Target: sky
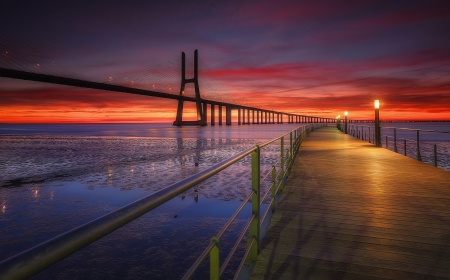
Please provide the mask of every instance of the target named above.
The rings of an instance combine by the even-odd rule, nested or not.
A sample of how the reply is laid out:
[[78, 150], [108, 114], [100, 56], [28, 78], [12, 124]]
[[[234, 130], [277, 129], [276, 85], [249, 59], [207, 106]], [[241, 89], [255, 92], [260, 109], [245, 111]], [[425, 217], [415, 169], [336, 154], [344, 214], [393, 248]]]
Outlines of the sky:
[[[450, 4], [449, 0], [433, 1], [353, 1], [349, 0], [305, 1], [107, 1], [16, 1], [4, 2], [0, 11], [0, 66], [4, 67], [144, 88], [179, 94], [181, 75], [180, 63], [181, 51], [185, 51], [191, 70], [194, 50], [198, 48], [200, 60], [200, 90], [202, 97], [278, 111], [332, 118], [348, 110], [350, 119], [374, 119], [373, 100], [380, 99], [380, 116], [382, 120], [450, 120]], [[81, 123], [104, 122], [171, 122], [175, 119], [177, 102], [173, 100], [63, 86], [4, 78], [0, 78], [0, 123]], [[187, 104], [184, 112], [187, 119], [194, 116], [194, 104]], [[187, 94], [192, 94], [192, 87], [187, 87]], [[193, 73], [188, 69], [187, 78]]]

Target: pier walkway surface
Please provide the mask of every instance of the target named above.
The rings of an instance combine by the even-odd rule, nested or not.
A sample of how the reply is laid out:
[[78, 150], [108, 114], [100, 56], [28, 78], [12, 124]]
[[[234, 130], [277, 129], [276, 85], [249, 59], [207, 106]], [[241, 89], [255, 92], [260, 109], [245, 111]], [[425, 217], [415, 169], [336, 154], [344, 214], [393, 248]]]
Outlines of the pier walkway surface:
[[262, 245], [251, 279], [450, 279], [450, 172], [445, 171], [359, 140], [330, 127], [325, 127], [312, 132], [302, 144]]

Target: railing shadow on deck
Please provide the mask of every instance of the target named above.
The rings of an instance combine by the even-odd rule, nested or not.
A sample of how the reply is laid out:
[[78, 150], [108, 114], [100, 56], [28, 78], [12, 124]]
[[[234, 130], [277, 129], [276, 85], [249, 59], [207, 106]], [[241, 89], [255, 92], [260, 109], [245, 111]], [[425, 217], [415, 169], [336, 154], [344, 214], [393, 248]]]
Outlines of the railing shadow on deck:
[[[34, 275], [134, 220], [179, 195], [246, 157], [251, 155], [251, 183], [252, 191], [220, 231], [212, 237], [210, 243], [186, 273], [182, 279], [189, 279], [209, 255], [210, 259], [210, 279], [219, 279], [239, 246], [247, 234], [247, 244], [244, 256], [235, 275], [235, 279], [248, 274], [258, 255], [265, 228], [268, 224], [293, 163], [300, 145], [307, 135], [316, 128], [328, 125], [328, 123], [315, 123], [302, 126], [267, 142], [247, 150], [209, 168], [127, 205], [74, 229], [0, 262], [0, 279], [24, 279]], [[220, 245], [220, 239], [249, 200], [252, 204], [252, 215], [230, 252], [223, 262], [219, 261]], [[280, 156], [267, 174], [262, 175], [260, 168], [261, 163], [260, 158], [261, 149], [277, 141], [280, 143]], [[265, 193], [260, 194], [261, 186], [267, 179], [271, 180], [270, 186]], [[265, 212], [261, 214], [261, 206], [270, 193], [270, 203]]]

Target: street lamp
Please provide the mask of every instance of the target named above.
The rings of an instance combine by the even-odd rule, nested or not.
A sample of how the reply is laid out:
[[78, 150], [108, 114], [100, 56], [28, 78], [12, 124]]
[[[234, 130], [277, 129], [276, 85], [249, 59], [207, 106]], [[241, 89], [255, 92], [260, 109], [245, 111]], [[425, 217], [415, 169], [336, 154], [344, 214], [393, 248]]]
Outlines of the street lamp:
[[380, 104], [379, 100], [375, 100], [374, 102], [375, 116], [375, 144], [377, 147], [381, 147], [381, 133], [380, 129], [379, 110]]
[[346, 110], [344, 114], [345, 116], [345, 134], [347, 134], [347, 119], [348, 113]]
[[339, 115], [336, 117], [337, 121], [337, 127], [340, 131], [341, 130], [340, 121], [340, 115]]

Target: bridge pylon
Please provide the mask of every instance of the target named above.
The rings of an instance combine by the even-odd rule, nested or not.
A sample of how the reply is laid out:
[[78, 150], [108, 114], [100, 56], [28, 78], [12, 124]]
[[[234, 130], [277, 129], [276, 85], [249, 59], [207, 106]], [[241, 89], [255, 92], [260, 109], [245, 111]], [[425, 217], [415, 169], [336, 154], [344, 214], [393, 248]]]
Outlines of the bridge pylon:
[[196, 49], [194, 53], [194, 77], [186, 80], [185, 69], [185, 54], [186, 53], [182, 52], [182, 77], [180, 91], [180, 96], [184, 96], [185, 85], [188, 83], [194, 83], [195, 91], [195, 100], [196, 104], [197, 116], [196, 115], [197, 120], [193, 121], [183, 121], [183, 103], [184, 101], [180, 99], [178, 102], [177, 114], [176, 119], [173, 123], [173, 125], [178, 126], [194, 125], [195, 126], [206, 126], [207, 124], [204, 109], [206, 112], [206, 108], [203, 108], [202, 104], [202, 100], [200, 94], [198, 79], [198, 50]]

